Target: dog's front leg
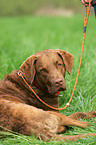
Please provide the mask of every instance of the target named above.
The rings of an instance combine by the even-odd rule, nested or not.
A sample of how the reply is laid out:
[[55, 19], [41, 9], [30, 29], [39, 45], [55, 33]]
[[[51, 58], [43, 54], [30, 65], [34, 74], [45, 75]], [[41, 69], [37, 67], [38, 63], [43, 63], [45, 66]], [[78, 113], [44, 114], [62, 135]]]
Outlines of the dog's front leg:
[[88, 119], [92, 118], [96, 116], [96, 112], [95, 111], [91, 111], [86, 113], [78, 112], [77, 112], [67, 117], [78, 120], [78, 119], [82, 118], [80, 119]]
[[60, 113], [48, 111], [48, 112], [57, 116], [60, 118], [61, 118], [60, 126], [77, 126], [82, 128], [86, 128], [87, 126], [91, 126], [86, 122], [80, 121], [70, 118], [69, 117], [64, 115]]

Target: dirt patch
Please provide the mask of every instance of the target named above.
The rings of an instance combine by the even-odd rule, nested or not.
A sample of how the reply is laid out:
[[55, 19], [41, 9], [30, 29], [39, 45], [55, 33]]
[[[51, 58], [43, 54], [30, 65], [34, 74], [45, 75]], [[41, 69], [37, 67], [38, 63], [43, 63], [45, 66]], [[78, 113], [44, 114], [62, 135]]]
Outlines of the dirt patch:
[[54, 16], [63, 16], [70, 17], [74, 15], [74, 12], [71, 10], [64, 9], [60, 8], [55, 8], [43, 7], [45, 8], [38, 9], [35, 13], [35, 15], [41, 15]]

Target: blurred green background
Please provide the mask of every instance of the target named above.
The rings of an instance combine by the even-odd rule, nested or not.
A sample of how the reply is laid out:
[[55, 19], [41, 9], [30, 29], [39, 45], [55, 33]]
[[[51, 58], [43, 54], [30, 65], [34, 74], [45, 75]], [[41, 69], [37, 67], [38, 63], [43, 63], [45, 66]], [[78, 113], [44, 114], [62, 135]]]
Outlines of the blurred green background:
[[58, 8], [70, 10], [73, 12], [77, 12], [82, 13], [84, 8], [82, 5], [83, 4], [79, 1], [81, 0], [0, 0], [0, 16], [11, 16], [26, 15], [37, 14], [39, 9], [40, 10], [41, 10], [45, 8], [45, 11], [43, 11], [44, 14], [46, 10], [54, 8], [58, 9]]

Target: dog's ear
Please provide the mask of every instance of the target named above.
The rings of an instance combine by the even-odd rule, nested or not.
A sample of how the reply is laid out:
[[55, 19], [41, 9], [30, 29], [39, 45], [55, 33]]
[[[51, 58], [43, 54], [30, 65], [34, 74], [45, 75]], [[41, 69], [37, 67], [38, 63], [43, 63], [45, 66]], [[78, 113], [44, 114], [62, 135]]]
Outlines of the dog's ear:
[[22, 70], [24, 76], [28, 82], [28, 83], [32, 83], [34, 79], [36, 71], [35, 70], [35, 66], [34, 66], [36, 61], [38, 57], [35, 55], [33, 55], [31, 56], [25, 60], [21, 66], [20, 67], [21, 71]]
[[73, 55], [65, 51], [57, 49], [56, 52], [57, 52], [60, 57], [61, 55], [61, 57], [63, 60], [65, 67], [69, 74], [71, 74], [71, 72], [73, 65]]

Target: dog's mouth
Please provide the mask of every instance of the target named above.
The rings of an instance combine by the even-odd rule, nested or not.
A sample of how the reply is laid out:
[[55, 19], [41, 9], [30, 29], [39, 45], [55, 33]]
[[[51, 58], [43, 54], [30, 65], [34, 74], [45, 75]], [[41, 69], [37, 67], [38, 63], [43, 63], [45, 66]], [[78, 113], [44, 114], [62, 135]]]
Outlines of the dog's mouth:
[[[61, 91], [65, 91], [67, 89], [61, 88], [60, 89], [59, 88], [55, 94], [58, 94], [61, 92]], [[58, 93], [58, 92], [59, 92], [59, 93]]]
[[47, 84], [43, 87], [35, 80], [34, 79], [33, 83], [35, 86], [48, 93], [51, 95], [59, 94], [60, 91], [65, 91], [66, 89], [66, 83], [63, 83], [57, 86], [57, 85], [51, 83], [49, 84], [45, 83]]
[[61, 88], [57, 91], [65, 91], [67, 89]]
[[57, 87], [59, 88], [52, 87], [54, 88], [48, 88], [48, 92], [52, 95], [59, 94], [59, 92], [63, 91], [67, 90], [66, 89], [62, 87]]

